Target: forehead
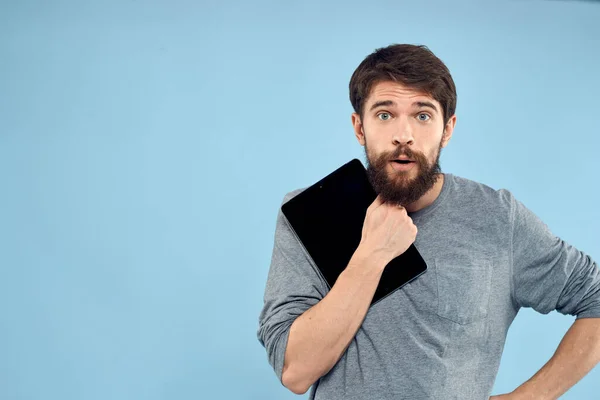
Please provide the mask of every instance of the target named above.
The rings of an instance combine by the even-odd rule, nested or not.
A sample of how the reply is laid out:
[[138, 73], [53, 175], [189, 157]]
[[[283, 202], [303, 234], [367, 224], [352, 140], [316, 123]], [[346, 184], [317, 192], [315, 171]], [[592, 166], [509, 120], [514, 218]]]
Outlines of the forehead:
[[439, 107], [439, 103], [429, 95], [425, 93], [406, 86], [399, 82], [387, 81], [377, 83], [373, 86], [365, 103], [366, 109], [375, 102], [385, 100], [391, 100], [397, 103], [401, 106], [410, 106], [412, 103], [420, 101], [427, 101], [433, 103]]

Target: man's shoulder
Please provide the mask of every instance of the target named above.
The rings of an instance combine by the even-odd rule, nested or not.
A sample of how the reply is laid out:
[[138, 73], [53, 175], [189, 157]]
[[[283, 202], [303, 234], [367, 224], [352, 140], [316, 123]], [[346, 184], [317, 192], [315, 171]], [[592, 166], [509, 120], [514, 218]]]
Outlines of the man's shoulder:
[[512, 192], [506, 188], [496, 188], [491, 185], [478, 181], [457, 175], [451, 174], [454, 185], [454, 192], [456, 196], [482, 204], [489, 204], [495, 206], [504, 206], [509, 208], [514, 198]]

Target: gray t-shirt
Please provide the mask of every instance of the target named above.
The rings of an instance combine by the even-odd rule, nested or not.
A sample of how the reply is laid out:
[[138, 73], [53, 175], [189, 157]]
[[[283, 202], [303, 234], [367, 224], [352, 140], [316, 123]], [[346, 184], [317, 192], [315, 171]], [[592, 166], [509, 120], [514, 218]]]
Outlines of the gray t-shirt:
[[[428, 272], [369, 308], [364, 321], [337, 364], [311, 387], [309, 397], [316, 400], [355, 399], [467, 399], [488, 400], [497, 374], [508, 328], [521, 307], [530, 307], [543, 314], [556, 310], [579, 318], [600, 317], [600, 276], [597, 264], [588, 256], [554, 235], [544, 223], [506, 190], [495, 190], [485, 185], [446, 173], [442, 191], [433, 204], [410, 215], [418, 229], [415, 245], [428, 265]], [[329, 290], [313, 261], [295, 237], [284, 216], [278, 213], [272, 257], [257, 335], [280, 382], [290, 326], [297, 317], [321, 300]], [[302, 192], [304, 188], [286, 194], [283, 203]]]

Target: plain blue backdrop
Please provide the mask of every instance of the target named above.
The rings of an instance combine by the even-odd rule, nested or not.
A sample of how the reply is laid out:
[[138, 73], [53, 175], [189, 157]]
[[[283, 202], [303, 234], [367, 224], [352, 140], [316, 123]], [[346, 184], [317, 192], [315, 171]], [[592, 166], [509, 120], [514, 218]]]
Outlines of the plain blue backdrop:
[[[600, 50], [600, 3], [565, 1], [323, 1], [286, 2], [150, 1], [28, 1], [0, 2], [0, 398], [4, 400], [139, 399], [299, 399], [279, 384], [255, 335], [271, 255], [277, 210], [286, 192], [309, 185], [352, 158], [364, 158], [350, 125], [349, 78], [361, 60], [375, 49], [393, 43], [427, 44], [450, 68], [458, 89], [457, 126], [452, 140], [442, 154], [442, 170], [508, 190], [543, 219], [558, 236], [600, 260], [599, 160], [600, 128], [598, 109]], [[494, 393], [509, 392], [535, 373], [550, 357], [574, 318], [554, 313], [545, 316], [523, 309], [510, 329]], [[600, 366], [565, 395], [565, 399], [597, 399], [600, 388]]]

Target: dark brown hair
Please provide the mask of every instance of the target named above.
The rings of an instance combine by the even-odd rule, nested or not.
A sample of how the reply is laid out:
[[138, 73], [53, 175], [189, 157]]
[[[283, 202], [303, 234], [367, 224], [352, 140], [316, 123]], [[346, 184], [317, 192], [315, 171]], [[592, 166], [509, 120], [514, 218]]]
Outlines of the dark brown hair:
[[448, 121], [455, 113], [457, 98], [455, 85], [447, 66], [424, 45], [394, 44], [386, 47], [377, 49], [363, 60], [354, 72], [349, 83], [350, 101], [355, 111], [363, 118], [363, 108], [373, 86], [377, 83], [384, 81], [391, 81], [398, 82], [410, 88], [421, 91], [439, 102], [443, 112], [444, 128]]

